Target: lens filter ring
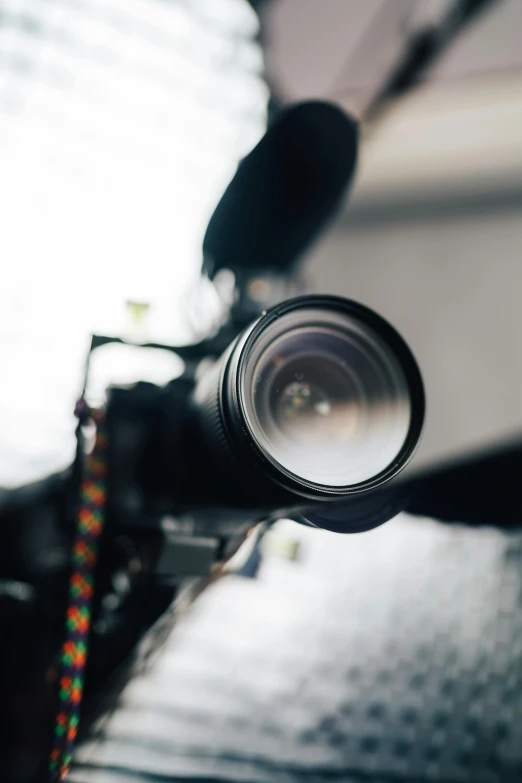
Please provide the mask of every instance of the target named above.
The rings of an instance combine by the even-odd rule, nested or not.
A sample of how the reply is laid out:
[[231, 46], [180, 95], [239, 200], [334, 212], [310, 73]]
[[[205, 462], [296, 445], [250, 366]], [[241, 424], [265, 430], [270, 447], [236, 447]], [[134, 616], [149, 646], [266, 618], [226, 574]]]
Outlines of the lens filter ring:
[[245, 461], [284, 487], [308, 498], [333, 498], [354, 494], [380, 486], [392, 478], [406, 465], [413, 453], [421, 432], [425, 406], [422, 379], [414, 357], [403, 339], [391, 325], [373, 311], [357, 303], [334, 296], [303, 296], [278, 305], [263, 316], [238, 340], [225, 365], [221, 384], [220, 405], [228, 436], [239, 459]]

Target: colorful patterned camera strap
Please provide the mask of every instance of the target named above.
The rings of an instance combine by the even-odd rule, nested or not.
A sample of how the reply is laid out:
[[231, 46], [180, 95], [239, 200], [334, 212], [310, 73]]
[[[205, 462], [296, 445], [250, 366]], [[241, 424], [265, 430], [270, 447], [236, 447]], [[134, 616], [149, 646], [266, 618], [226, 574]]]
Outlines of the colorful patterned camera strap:
[[76, 532], [72, 555], [72, 570], [69, 586], [68, 605], [66, 617], [65, 641], [62, 650], [59, 689], [59, 709], [56, 721], [53, 747], [50, 758], [51, 781], [63, 781], [69, 772], [74, 744], [78, 729], [88, 647], [88, 640], [91, 623], [91, 608], [94, 589], [94, 573], [98, 557], [98, 544], [103, 529], [105, 504], [107, 493], [107, 438], [103, 411], [90, 411], [82, 399], [77, 405], [76, 412], [81, 424], [91, 421], [96, 425], [96, 437], [92, 453], [83, 455], [83, 466]]

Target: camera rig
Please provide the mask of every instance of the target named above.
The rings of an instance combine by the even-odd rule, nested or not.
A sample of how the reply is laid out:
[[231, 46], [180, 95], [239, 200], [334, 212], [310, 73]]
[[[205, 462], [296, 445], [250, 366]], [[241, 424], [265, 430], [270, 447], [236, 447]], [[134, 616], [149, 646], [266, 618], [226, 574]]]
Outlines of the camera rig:
[[[356, 124], [334, 105], [311, 101], [283, 112], [239, 169], [211, 219], [203, 242], [204, 272], [213, 281], [226, 268], [235, 275], [235, 299], [218, 332], [194, 345], [178, 346], [144, 343], [140, 349], [163, 349], [175, 354], [185, 363], [183, 373], [163, 386], [145, 382], [109, 388], [103, 416], [97, 420], [107, 438], [102, 492], [104, 524], [87, 615], [91, 624], [86, 690], [89, 696], [85, 726], [114, 699], [118, 681], [127, 679], [137, 643], [148, 633], [148, 649], [154, 649], [171, 622], [173, 598], [196, 592], [225, 571], [225, 563], [239, 551], [247, 558], [272, 520], [287, 516], [309, 525], [346, 533], [369, 529], [394, 516], [404, 505], [403, 491], [392, 480], [408, 460], [420, 434], [424, 408], [422, 384], [414, 359], [399, 335], [376, 314], [354, 303], [332, 297], [288, 297], [300, 292], [294, 264], [344, 198], [354, 170], [357, 146]], [[74, 660], [70, 663], [65, 643], [60, 664], [59, 647], [63, 640], [63, 620], [77, 575], [80, 594], [93, 574], [76, 561], [74, 524], [81, 520], [86, 477], [91, 480], [85, 455], [91, 436], [89, 422], [94, 412], [79, 411], [77, 457], [70, 471], [31, 493], [24, 491], [23, 509], [14, 507], [4, 522], [13, 532], [5, 555], [10, 588], [23, 591], [9, 598], [14, 623], [39, 628], [41, 661], [31, 663], [39, 688], [30, 690], [35, 706], [34, 765], [50, 745], [54, 696], [59, 681], [65, 694], [55, 728], [55, 746], [62, 754], [53, 768], [60, 773], [66, 770], [78, 723], [74, 684], [84, 676], [70, 677], [70, 666], [82, 661], [81, 636], [74, 637]], [[14, 662], [5, 704], [18, 703], [21, 660]], [[123, 338], [94, 335], [88, 354], [84, 387], [85, 395], [93, 351]], [[78, 631], [86, 606], [75, 598], [68, 604]], [[17, 724], [3, 743], [16, 754]], [[364, 460], [358, 451], [364, 431], [370, 436]], [[25, 759], [30, 758], [24, 738], [19, 737]], [[332, 458], [324, 442], [336, 443]], [[27, 553], [29, 540], [39, 545]]]

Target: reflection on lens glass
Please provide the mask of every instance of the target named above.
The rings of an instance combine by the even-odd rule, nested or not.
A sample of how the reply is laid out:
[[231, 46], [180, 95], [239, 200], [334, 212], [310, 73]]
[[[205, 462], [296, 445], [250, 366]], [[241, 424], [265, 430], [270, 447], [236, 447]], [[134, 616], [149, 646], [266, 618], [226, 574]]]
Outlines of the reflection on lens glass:
[[270, 411], [273, 416], [274, 422], [289, 439], [306, 446], [320, 445], [323, 440], [341, 440], [352, 435], [357, 425], [357, 414], [356, 407], [357, 391], [348, 374], [327, 358], [322, 356], [311, 356], [288, 361], [274, 378], [270, 395]]
[[276, 420], [281, 427], [290, 437], [296, 440], [313, 440], [315, 434], [320, 432], [328, 415], [332, 413], [332, 401], [321, 387], [311, 382], [294, 381], [288, 384], [283, 390], [277, 405]]
[[263, 333], [253, 346], [245, 378], [247, 416], [258, 444], [271, 459], [301, 479], [335, 487], [355, 485], [373, 478], [389, 466], [403, 446], [410, 424], [410, 399], [405, 375], [396, 357], [377, 333], [350, 317], [336, 312], [301, 310], [283, 316]]

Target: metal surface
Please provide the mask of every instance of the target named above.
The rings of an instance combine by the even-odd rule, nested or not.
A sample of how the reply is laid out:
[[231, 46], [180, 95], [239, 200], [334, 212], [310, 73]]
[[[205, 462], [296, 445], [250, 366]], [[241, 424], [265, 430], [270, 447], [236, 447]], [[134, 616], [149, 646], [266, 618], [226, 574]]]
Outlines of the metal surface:
[[280, 558], [271, 546], [256, 581], [231, 577], [210, 588], [182, 621], [157, 660], [125, 689], [121, 705], [97, 737], [80, 748], [70, 783], [121, 783], [199, 779], [260, 782], [329, 781], [387, 783], [431, 781], [511, 783], [522, 779], [522, 534], [507, 535], [491, 528], [471, 529], [403, 515], [369, 534], [343, 537], [283, 523], [300, 544], [301, 559], [296, 563]]

